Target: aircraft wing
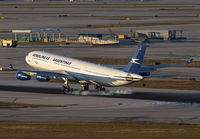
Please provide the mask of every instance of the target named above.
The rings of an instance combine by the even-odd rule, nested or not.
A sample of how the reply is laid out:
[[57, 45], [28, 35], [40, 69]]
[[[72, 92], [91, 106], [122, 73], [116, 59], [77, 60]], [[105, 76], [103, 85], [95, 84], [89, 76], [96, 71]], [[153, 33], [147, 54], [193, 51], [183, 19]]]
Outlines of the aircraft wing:
[[189, 64], [193, 61], [192, 57], [190, 60], [185, 63], [179, 64], [166, 65], [162, 65], [150, 66], [145, 66], [141, 67], [140, 72], [139, 70], [140, 73], [147, 72], [152, 72], [158, 70], [156, 69], [165, 68], [172, 67], [183, 66]]
[[54, 70], [50, 71], [34, 70], [18, 69], [14, 69], [12, 66], [12, 64], [10, 70], [11, 68], [11, 70], [25, 73], [31, 76], [38, 75], [43, 76], [47, 76], [53, 79], [57, 79], [62, 80], [64, 78], [66, 78], [70, 80], [76, 80], [75, 77], [74, 77], [70, 74], [67, 72], [63, 70]]
[[58, 70], [54, 71], [44, 71], [40, 70], [42, 71], [38, 70], [31, 70], [19, 69], [15, 69], [15, 71], [20, 71], [25, 73], [29, 73], [30, 75], [41, 74], [52, 75], [50, 74], [55, 75], [53, 74], [62, 75], [68, 75], [68, 73], [64, 71], [60, 70], [56, 71]]

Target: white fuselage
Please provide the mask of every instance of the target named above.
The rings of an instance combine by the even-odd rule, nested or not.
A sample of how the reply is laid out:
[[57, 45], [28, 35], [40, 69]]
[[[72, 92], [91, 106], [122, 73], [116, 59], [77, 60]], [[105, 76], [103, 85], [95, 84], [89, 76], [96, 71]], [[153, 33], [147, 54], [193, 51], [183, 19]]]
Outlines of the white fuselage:
[[98, 84], [104, 86], [116, 86], [125, 85], [135, 81], [138, 81], [143, 79], [143, 77], [137, 74], [129, 73], [116, 69], [84, 61], [76, 59], [58, 55], [41, 51], [33, 51], [28, 54], [25, 59], [28, 64], [32, 67], [39, 70], [49, 71], [56, 72], [72, 76], [74, 77], [74, 81], [76, 81], [80, 83], [91, 83]]

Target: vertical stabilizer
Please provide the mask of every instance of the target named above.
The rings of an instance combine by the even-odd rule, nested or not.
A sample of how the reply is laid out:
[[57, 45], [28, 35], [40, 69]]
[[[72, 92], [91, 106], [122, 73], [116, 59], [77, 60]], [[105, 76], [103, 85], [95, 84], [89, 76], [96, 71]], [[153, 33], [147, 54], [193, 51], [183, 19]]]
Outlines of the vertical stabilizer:
[[131, 59], [127, 66], [124, 67], [123, 71], [130, 73], [138, 73], [141, 67], [145, 53], [146, 49], [147, 46], [143, 45], [140, 45], [137, 51]]

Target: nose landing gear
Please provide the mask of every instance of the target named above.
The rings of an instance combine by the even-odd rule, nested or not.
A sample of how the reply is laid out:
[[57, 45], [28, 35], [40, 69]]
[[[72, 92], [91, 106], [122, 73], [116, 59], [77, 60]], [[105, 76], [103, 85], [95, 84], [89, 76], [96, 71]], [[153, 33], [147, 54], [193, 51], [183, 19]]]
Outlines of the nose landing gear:
[[67, 94], [71, 91], [73, 91], [73, 88], [72, 90], [68, 84], [68, 79], [67, 78], [63, 78], [64, 82], [65, 80], [63, 87], [62, 87], [64, 95], [65, 94]]

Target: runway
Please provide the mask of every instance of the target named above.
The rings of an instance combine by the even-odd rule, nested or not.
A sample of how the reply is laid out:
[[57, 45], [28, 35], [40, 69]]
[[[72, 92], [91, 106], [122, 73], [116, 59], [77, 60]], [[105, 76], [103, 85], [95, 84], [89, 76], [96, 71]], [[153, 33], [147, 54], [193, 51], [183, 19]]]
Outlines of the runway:
[[[10, 102], [30, 104], [60, 105], [63, 107], [44, 108], [22, 108], [4, 109], [0, 109], [0, 121], [68, 121], [91, 122], [130, 122], [135, 121], [158, 122], [168, 122], [185, 123], [200, 124], [200, 106], [199, 102], [200, 98], [200, 93], [197, 91], [183, 91], [164, 89], [156, 89], [134, 88], [113, 88], [108, 90], [118, 92], [118, 94], [112, 95], [100, 95], [90, 96], [70, 95], [62, 94], [60, 89], [59, 84], [53, 84], [54, 87], [47, 87], [46, 84], [38, 86], [37, 81], [31, 81], [31, 86], [9, 85], [0, 85], [0, 102]], [[128, 90], [128, 94], [119, 94], [120, 90]], [[80, 86], [74, 85], [72, 87], [77, 88]]]
[[[73, 91], [65, 95], [74, 96], [94, 96], [99, 97], [118, 98], [137, 99], [149, 100], [166, 101], [173, 102], [192, 103], [200, 103], [200, 92], [196, 91], [183, 91], [173, 90], [163, 89], [159, 89], [135, 88], [120, 87], [113, 89], [112, 89], [105, 91], [97, 91], [93, 90], [87, 91], [81, 91], [81, 89], [78, 89]], [[23, 86], [0, 85], [0, 89], [1, 91], [18, 92], [30, 93], [55, 94], [59, 94], [57, 95], [63, 94], [63, 92], [61, 88], [43, 87]], [[61, 104], [52, 104], [55, 105], [63, 105]], [[77, 85], [70, 85], [73, 86], [77, 87]], [[49, 102], [48, 105], [52, 105]], [[33, 103], [36, 104], [41, 104], [39, 103]], [[160, 90], [161, 92], [158, 91]], [[22, 103], [24, 102], [19, 102]]]

